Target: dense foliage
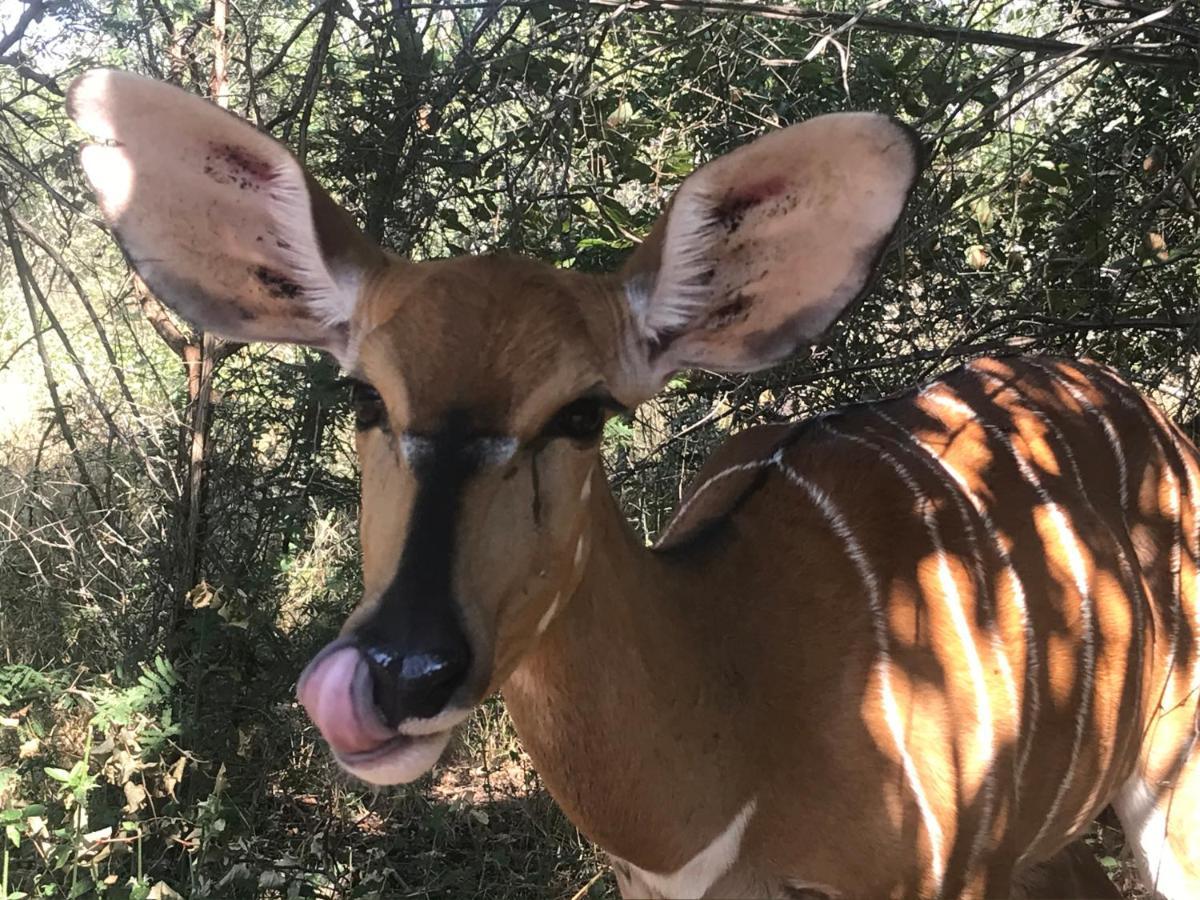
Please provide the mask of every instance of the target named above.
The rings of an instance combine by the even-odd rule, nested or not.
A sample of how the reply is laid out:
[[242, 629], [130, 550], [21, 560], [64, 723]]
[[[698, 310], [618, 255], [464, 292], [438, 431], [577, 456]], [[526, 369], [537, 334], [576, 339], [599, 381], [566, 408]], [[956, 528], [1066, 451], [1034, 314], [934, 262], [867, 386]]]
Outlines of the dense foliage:
[[0, 819], [5, 827], [0, 896], [542, 896], [613, 892], [595, 852], [556, 813], [521, 754], [497, 700], [480, 711], [447, 764], [421, 785], [377, 796], [339, 779], [291, 697], [297, 671], [335, 631], [356, 593], [356, 484], [346, 392], [330, 360], [290, 348], [223, 345], [172, 318], [131, 274], [98, 218], [75, 162], [78, 135], [65, 117], [62, 95], [73, 76], [95, 65], [116, 65], [168, 79], [221, 102], [287, 143], [377, 239], [414, 258], [508, 248], [590, 271], [614, 267], [648, 227], [673, 188], [696, 164], [769, 128], [840, 108], [894, 112], [928, 137], [932, 161], [874, 291], [817, 352], [769, 374], [737, 379], [696, 372], [675, 380], [662, 400], [609, 427], [609, 466], [631, 520], [650, 537], [662, 528], [690, 474], [728, 430], [891, 392], [982, 352], [1045, 351], [1096, 357], [1117, 366], [1195, 434], [1200, 426], [1200, 214], [1196, 192], [1200, 150], [1200, 15], [1187, 3], [1153, 8], [1131, 0], [1089, 0], [779, 4], [732, 0], [456, 2], [149, 0], [9, 0], [0, 9], [0, 642]]

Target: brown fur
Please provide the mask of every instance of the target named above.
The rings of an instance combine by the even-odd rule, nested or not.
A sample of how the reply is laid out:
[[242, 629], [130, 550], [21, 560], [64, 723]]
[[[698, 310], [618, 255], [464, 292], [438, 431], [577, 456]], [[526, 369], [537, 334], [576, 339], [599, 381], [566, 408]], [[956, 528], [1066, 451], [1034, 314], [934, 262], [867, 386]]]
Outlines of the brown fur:
[[[656, 872], [677, 869], [726, 824], [749, 795], [760, 801], [738, 863], [747, 870], [833, 885], [849, 897], [923, 893], [930, 851], [887, 734], [869, 665], [875, 654], [863, 590], [841, 543], [794, 487], [774, 469], [746, 498], [754, 474], [738, 477], [705, 508], [691, 507], [701, 535], [649, 554], [629, 540], [609, 497], [596, 497], [591, 519], [604, 523], [605, 559], [595, 557], [566, 613], [524, 663], [505, 695], [535, 762], [571, 818], [616, 855]], [[1093, 818], [1138, 766], [1158, 766], [1141, 735], [1163, 725], [1164, 639], [1171, 592], [1161, 560], [1171, 527], [1148, 495], [1143, 509], [1122, 509], [1115, 499], [1118, 474], [1104, 436], [1042, 368], [1017, 361], [983, 361], [940, 384], [972, 405], [973, 419], [954, 419], [916, 394], [843, 413], [826, 425], [809, 426], [785, 451], [784, 460], [837, 499], [886, 591], [898, 691], [920, 770], [946, 791], [936, 810], [950, 841], [946, 893], [1005, 894], [1015, 863], [1039, 829], [1070, 760], [1074, 714], [1082, 702], [1080, 603], [1062, 547], [1044, 535], [1036, 500], [979, 421], [997, 424], [1044, 469], [1044, 486], [1088, 545], [1099, 649], [1091, 704], [1074, 783], [1030, 863], [1046, 858]], [[963, 471], [983, 497], [1022, 578], [1042, 658], [1041, 707], [1035, 721], [1026, 691], [1016, 715], [1006, 713], [998, 684], [991, 691], [996, 736], [995, 805], [979, 870], [964, 870], [980, 815], [962, 791], [985, 774], [967, 763], [977, 709], [962, 649], [937, 602], [941, 589], [929, 570], [932, 548], [917, 519], [915, 497], [877, 458], [840, 435], [865, 435], [905, 461], [937, 508], [940, 531], [973, 622], [974, 649], [987, 660], [986, 624], [996, 621], [1020, 690], [1024, 674], [1023, 636], [985, 543], [983, 585], [971, 584], [971, 546], [945, 485], [909, 455], [903, 432], [915, 433]], [[1105, 372], [1078, 364], [1054, 363], [1116, 427], [1125, 448], [1128, 480], [1145, 494], [1171, 462], [1137, 420], [1145, 402]], [[787, 438], [786, 428], [741, 434], [720, 451], [721, 469], [761, 457]], [[1144, 600], [1120, 571], [1116, 548], [1140, 530], [1156, 557], [1131, 560], [1150, 589]], [[1186, 596], [1177, 671], [1194, 672], [1195, 596]], [[1012, 778], [1017, 741], [1035, 725], [1031, 762], [1020, 785]], [[1175, 459], [1199, 471], [1195, 448], [1163, 426], [1156, 438], [1176, 442]], [[1038, 434], [1036, 409], [1057, 421], [1063, 442]], [[1187, 732], [1179, 728], [1158, 745], [1163, 753], [1185, 751]], [[1068, 473], [1067, 448], [1079, 464], [1087, 499]], [[1135, 602], [1149, 620], [1140, 641], [1133, 636]], [[1194, 715], [1196, 698], [1170, 692]], [[902, 432], [873, 415], [877, 408], [902, 425]]]
[[[661, 547], [648, 550], [631, 532], [604, 481], [597, 447], [542, 435], [555, 413], [585, 393], [604, 390], [632, 409], [687, 363], [739, 370], [761, 367], [818, 336], [863, 288], [917, 172], [916, 150], [905, 130], [876, 116], [827, 117], [770, 135], [697, 172], [621, 276], [589, 276], [507, 256], [410, 263], [373, 248], [278, 144], [193, 97], [130, 75], [91, 72], [72, 85], [72, 114], [109, 143], [84, 155], [102, 207], [154, 288], [183, 313], [234, 338], [291, 340], [326, 347], [383, 396], [384, 424], [361, 434], [364, 596], [347, 629], [375, 609], [405, 547], [416, 485], [402, 446], [454, 417], [476, 434], [512, 441], [512, 459], [481, 470], [464, 485], [455, 518], [452, 597], [471, 643], [473, 667], [458, 700], [467, 707], [501, 685], [522, 738], [551, 792], [577, 826], [620, 860], [627, 892], [653, 891], [654, 876], [678, 871], [753, 803], [742, 842], [708, 887], [710, 896], [786, 896], [813, 889], [843, 897], [1008, 895], [1025, 876], [1071, 891], [1083, 884], [1067, 846], [1134, 775], [1153, 790], [1183, 879], [1200, 887], [1200, 754], [1195, 753], [1200, 464], [1195, 447], [1137, 394], [1100, 366], [1052, 361], [979, 360], [922, 391], [789, 427], [754, 429], [731, 440], [702, 473]], [[294, 246], [258, 239], [287, 232], [312, 255], [297, 263]], [[302, 197], [307, 184], [311, 223], [279, 197]], [[212, 146], [221, 148], [219, 179], [202, 168]]]
[[[609, 498], [594, 499], [593, 520], [609, 522], [606, 559], [594, 559], [568, 611], [528, 658], [505, 695], [536, 764], [571, 818], [618, 856], [655, 872], [678, 869], [754, 795], [760, 804], [739, 860], [746, 867], [834, 885], [851, 897], [922, 893], [930, 851], [889, 741], [868, 665], [875, 654], [862, 588], [841, 544], [800, 495], [775, 469], [746, 499], [750, 474], [691, 514], [709, 533], [650, 554], [628, 541]], [[785, 451], [785, 460], [836, 499], [886, 590], [898, 690], [922, 772], [949, 779], [938, 815], [950, 839], [947, 893], [1006, 894], [1009, 873], [1040, 827], [1069, 761], [1075, 711], [1081, 704], [1079, 600], [1061, 547], [1038, 532], [1038, 503], [977, 420], [955, 420], [917, 394], [846, 412], [828, 426], [809, 427]], [[1163, 624], [1169, 617], [1170, 587], [1155, 559], [1132, 560], [1151, 588], [1144, 601], [1120, 571], [1115, 551], [1140, 529], [1159, 555], [1169, 543], [1170, 526], [1157, 503], [1125, 511], [1116, 501], [1117, 469], [1100, 430], [1040, 368], [1016, 361], [984, 361], [940, 386], [971, 402], [974, 416], [1004, 429], [1045, 469], [1045, 487], [1087, 543], [1100, 649], [1082, 753], [1060, 813], [1029, 861], [1047, 858], [1108, 803], [1112, 793], [1141, 764], [1157, 766], [1140, 737], [1167, 717], [1157, 711], [1165, 686]], [[1026, 694], [1016, 717], [1006, 714], [998, 685], [991, 693], [997, 739], [995, 805], [980, 871], [963, 869], [980, 812], [961, 792], [984, 774], [966, 765], [977, 708], [958, 641], [934, 599], [941, 591], [928, 569], [932, 546], [917, 521], [913, 493], [875, 457], [839, 436], [867, 436], [899, 457], [908, 455], [902, 433], [874, 416], [876, 407], [941, 451], [983, 495], [1026, 587], [1040, 656], [1043, 701], [1036, 722]], [[985, 583], [971, 584], [972, 549], [943, 483], [906, 457], [924, 492], [935, 499], [941, 534], [972, 617], [977, 653], [989, 656], [984, 626], [993, 618], [1013, 659], [1019, 687], [1024, 677], [1022, 634], [990, 553], [984, 553]], [[1148, 409], [1135, 393], [1094, 367], [1054, 363], [1114, 425], [1125, 447], [1130, 484], [1158, 484], [1171, 461], [1158, 450], [1134, 410]], [[734, 437], [715, 470], [760, 458], [787, 437], [784, 427]], [[1178, 672], [1194, 672], [1194, 596], [1185, 596]], [[1033, 761], [1020, 786], [1012, 780], [1016, 743], [1034, 725]], [[1198, 473], [1195, 449], [1163, 427], [1157, 438], [1176, 441], [1176, 457]], [[1056, 420], [1064, 442], [1037, 437], [1035, 409]], [[1067, 471], [1066, 450], [1072, 450], [1091, 498], [1085, 499]], [[1134, 642], [1132, 606], [1144, 603], [1149, 626]], [[1159, 745], [1180, 753], [1188, 734], [1180, 729]], [[735, 509], [714, 530], [722, 503]], [[1005, 379], [1000, 391], [981, 372]], [[1195, 697], [1175, 696], [1194, 713]]]

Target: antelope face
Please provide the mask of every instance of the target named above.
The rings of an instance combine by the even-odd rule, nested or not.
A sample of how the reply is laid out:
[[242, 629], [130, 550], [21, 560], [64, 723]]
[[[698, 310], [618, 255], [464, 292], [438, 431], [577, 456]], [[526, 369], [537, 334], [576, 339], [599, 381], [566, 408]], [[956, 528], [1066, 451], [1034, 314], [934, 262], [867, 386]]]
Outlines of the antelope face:
[[499, 686], [573, 591], [588, 549], [585, 514], [605, 419], [623, 406], [610, 347], [615, 307], [607, 302], [601, 281], [519, 259], [469, 258], [385, 269], [365, 286], [356, 329], [362, 334], [352, 371], [362, 384], [356, 389], [357, 442], [362, 471], [363, 599], [338, 638], [311, 663], [300, 680], [299, 697], [344, 766], [367, 781], [385, 783], [411, 780], [434, 764], [452, 730], [480, 699]]
[[152, 291], [200, 327], [234, 339], [302, 343], [328, 351], [360, 382], [356, 397], [362, 479], [363, 598], [337, 639], [318, 655], [299, 679], [299, 697], [345, 768], [371, 783], [410, 781], [434, 765], [454, 726], [511, 672], [557, 616], [565, 615], [590, 552], [589, 497], [599, 482], [598, 445], [606, 416], [649, 398], [677, 370], [693, 366], [745, 372], [771, 365], [821, 334], [861, 292], [915, 182], [919, 153], [910, 132], [884, 117], [861, 114], [830, 115], [770, 134], [700, 169], [677, 190], [669, 209], [618, 277], [587, 276], [516, 258], [486, 257], [410, 264], [371, 243], [282, 146], [231, 115], [181, 90], [126, 73], [96, 70], [76, 80], [67, 99], [71, 116], [100, 142], [85, 147], [80, 158], [115, 237]]

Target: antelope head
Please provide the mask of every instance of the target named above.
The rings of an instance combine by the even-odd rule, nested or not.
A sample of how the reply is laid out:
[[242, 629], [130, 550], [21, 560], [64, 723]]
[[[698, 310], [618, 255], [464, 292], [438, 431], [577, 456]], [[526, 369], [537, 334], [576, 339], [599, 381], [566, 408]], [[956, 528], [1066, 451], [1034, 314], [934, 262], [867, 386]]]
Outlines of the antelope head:
[[377, 247], [280, 144], [233, 115], [179, 89], [126, 73], [98, 69], [79, 78], [69, 92], [69, 114], [97, 141], [83, 148], [82, 162], [113, 235], [152, 291], [195, 325], [235, 340], [300, 343], [331, 352], [356, 381], [357, 446], [362, 472], [363, 597], [338, 637], [311, 662], [299, 681], [299, 698], [346, 770], [372, 783], [413, 780], [435, 764], [455, 726], [506, 680], [555, 618], [566, 613], [590, 553], [589, 495], [603, 489], [599, 447], [606, 419], [647, 400], [683, 367], [745, 372], [771, 365], [819, 336], [862, 291], [905, 203], [917, 171], [919, 151], [910, 132], [887, 118], [865, 114], [832, 114], [772, 133], [700, 169], [683, 183], [652, 233], [620, 273], [598, 277], [504, 254], [413, 263]]

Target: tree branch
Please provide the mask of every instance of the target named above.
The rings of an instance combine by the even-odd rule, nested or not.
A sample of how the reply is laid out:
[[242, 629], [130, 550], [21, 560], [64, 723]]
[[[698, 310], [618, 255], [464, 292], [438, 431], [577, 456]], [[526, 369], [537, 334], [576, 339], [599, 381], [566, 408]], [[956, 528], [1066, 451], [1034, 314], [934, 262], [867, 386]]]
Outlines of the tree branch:
[[332, 0], [324, 0], [322, 2], [315, 4], [298, 24], [290, 35], [283, 42], [273, 57], [256, 72], [256, 77], [260, 80], [267, 78], [274, 73], [285, 60], [287, 53], [294, 43], [308, 26], [325, 7], [329, 5]]
[[81, 483], [92, 499], [95, 510], [100, 511], [106, 508], [100, 492], [88, 469], [67, 418], [59, 393], [48, 349], [43, 339], [44, 331], [39, 326], [35, 301], [30, 285], [32, 273], [24, 256], [14, 223], [6, 207], [0, 206], [0, 214], [14, 262], [34, 336], [54, 414], [56, 424], [79, 474]]
[[155, 298], [141, 278], [134, 272], [134, 282], [135, 294], [146, 318], [159, 336], [180, 359], [184, 359], [186, 347], [192, 342], [175, 324], [168, 315], [164, 306]]
[[55, 263], [71, 285], [89, 317], [123, 397], [138, 420], [143, 422], [143, 413], [125, 379], [123, 369], [110, 342], [97, 313], [79, 277], [53, 245], [47, 241], [28, 223], [19, 216], [14, 214], [13, 219], [18, 229], [22, 232]]
[[[1124, 63], [1195, 71], [1200, 70], [1200, 60], [1143, 51], [1129, 46], [1092, 46], [1052, 39], [1032, 37], [988, 30], [969, 29], [853, 13], [833, 12], [738, 0], [582, 0], [582, 5], [607, 8], [624, 8], [632, 11], [659, 10], [674, 12], [698, 12], [739, 15], [840, 26], [853, 22], [855, 27], [886, 33], [909, 35], [949, 43], [999, 47], [1051, 56], [1072, 55]], [[1162, 17], [1175, 11], [1176, 3], [1157, 11]], [[570, 0], [556, 0], [560, 5], [571, 6], [578, 5]]]
[[0, 39], [0, 55], [5, 53], [22, 38], [29, 25], [36, 20], [40, 21], [44, 10], [42, 0], [31, 0], [11, 30]]
[[0, 63], [14, 68], [18, 75], [34, 82], [60, 97], [65, 96], [65, 92], [53, 77], [40, 72], [34, 69], [26, 63], [18, 56], [0, 56]]

